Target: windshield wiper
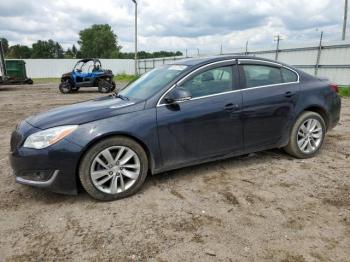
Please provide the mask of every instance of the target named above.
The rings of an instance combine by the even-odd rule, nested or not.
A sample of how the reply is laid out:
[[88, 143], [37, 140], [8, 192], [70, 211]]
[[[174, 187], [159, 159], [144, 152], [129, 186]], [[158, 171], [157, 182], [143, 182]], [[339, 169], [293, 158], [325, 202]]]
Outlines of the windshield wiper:
[[129, 100], [129, 98], [118, 93], [115, 93], [115, 97], [119, 98], [123, 100]]

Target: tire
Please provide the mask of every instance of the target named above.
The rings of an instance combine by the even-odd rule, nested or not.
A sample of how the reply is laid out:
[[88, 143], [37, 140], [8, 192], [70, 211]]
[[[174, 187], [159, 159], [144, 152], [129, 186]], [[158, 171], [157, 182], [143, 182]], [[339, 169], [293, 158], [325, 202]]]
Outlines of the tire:
[[[84, 156], [79, 166], [79, 177], [82, 185], [89, 195], [95, 199], [103, 201], [112, 201], [130, 196], [136, 193], [142, 186], [146, 178], [148, 170], [148, 159], [146, 154], [142, 147], [133, 140], [122, 136], [119, 136], [105, 139], [92, 146]], [[133, 179], [129, 179], [130, 173], [126, 177], [124, 174], [136, 169], [129, 169], [129, 167], [139, 165], [139, 170], [137, 178]], [[104, 156], [106, 151], [110, 152], [112, 157], [111, 160], [118, 159], [115, 163], [115, 166], [111, 168], [110, 162]], [[124, 164], [122, 162], [129, 157], [126, 156], [130, 153], [135, 153], [136, 157], [133, 157]], [[119, 169], [119, 165], [122, 166], [122, 163], [125, 167], [124, 171]], [[118, 157], [121, 148], [124, 148], [119, 158]], [[113, 181], [116, 181], [117, 187], [113, 186]], [[105, 181], [101, 186], [96, 184]], [[93, 175], [93, 173], [98, 174], [99, 177]], [[104, 166], [100, 165], [101, 161], [103, 162]]]
[[72, 92], [73, 86], [70, 80], [68, 79], [60, 83], [59, 88], [60, 92], [64, 94], [67, 94]]
[[103, 79], [100, 79], [98, 82], [98, 91], [101, 93], [107, 93], [111, 92], [112, 86], [113, 88], [112, 84], [107, 81]]
[[[321, 148], [323, 144], [326, 131], [326, 125], [324, 120], [321, 115], [317, 113], [309, 111], [305, 111], [299, 116], [293, 126], [291, 131], [288, 145], [284, 149], [287, 153], [293, 156], [301, 159], [310, 158], [314, 156], [318, 153]], [[308, 123], [311, 123], [310, 129], [308, 132]], [[314, 130], [313, 132], [311, 127], [315, 124]], [[297, 144], [299, 140], [299, 145]]]
[[115, 91], [116, 87], [116, 85], [115, 81], [112, 81], [112, 85], [111, 92]]

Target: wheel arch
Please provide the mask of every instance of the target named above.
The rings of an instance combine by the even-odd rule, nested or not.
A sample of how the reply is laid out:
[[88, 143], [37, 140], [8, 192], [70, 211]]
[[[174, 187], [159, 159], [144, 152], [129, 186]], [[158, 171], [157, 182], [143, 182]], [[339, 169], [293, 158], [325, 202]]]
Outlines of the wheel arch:
[[75, 172], [77, 180], [77, 181], [81, 181], [79, 179], [79, 169], [81, 162], [83, 158], [90, 149], [96, 144], [105, 139], [107, 139], [113, 137], [124, 137], [133, 140], [141, 146], [145, 152], [147, 157], [148, 165], [148, 171], [152, 173], [153, 173], [154, 167], [154, 159], [147, 145], [139, 138], [133, 135], [127, 133], [123, 133], [117, 132], [119, 133], [112, 133], [106, 134], [102, 136], [97, 137], [85, 146], [81, 152], [76, 168]]
[[328, 129], [329, 125], [329, 123], [330, 119], [328, 114], [326, 110], [322, 106], [318, 105], [312, 105], [305, 108], [305, 109], [300, 112], [296, 119], [304, 112], [307, 111], [309, 111], [317, 113], [322, 116], [322, 117], [324, 120], [326, 125], [326, 129]]
[[62, 75], [61, 78], [61, 82], [62, 82], [66, 80], [74, 81], [73, 76], [70, 74], [64, 74], [66, 75]]
[[306, 112], [307, 111], [318, 113], [324, 120], [326, 126], [326, 130], [328, 130], [329, 124], [330, 119], [325, 108], [320, 105], [314, 104], [305, 107], [296, 114], [289, 128], [288, 134], [285, 141], [284, 139], [282, 143], [283, 147], [289, 143], [290, 135], [292, 131], [293, 126], [302, 113]]
[[94, 86], [98, 87], [96, 86], [98, 86], [98, 82], [102, 79], [104, 79], [108, 77], [105, 75], [96, 75], [95, 74], [94, 79], [93, 83], [94, 81]]

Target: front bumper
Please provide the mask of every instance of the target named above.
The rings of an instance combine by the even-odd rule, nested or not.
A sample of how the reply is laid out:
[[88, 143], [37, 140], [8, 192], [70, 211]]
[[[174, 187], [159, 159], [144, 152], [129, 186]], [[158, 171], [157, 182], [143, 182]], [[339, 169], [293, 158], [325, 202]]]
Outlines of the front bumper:
[[11, 151], [9, 156], [12, 169], [18, 183], [47, 189], [54, 192], [73, 195], [73, 194], [77, 194], [77, 178], [76, 174], [82, 147], [64, 139], [57, 143], [44, 149], [36, 150], [38, 149], [23, 148], [22, 145], [26, 136], [27, 138], [29, 133], [33, 133], [37, 131], [35, 128], [24, 122], [12, 135], [11, 146]]
[[[55, 170], [46, 180], [45, 178], [41, 180], [36, 179], [32, 179], [32, 177], [26, 176], [16, 176], [16, 182], [20, 184], [35, 186], [36, 187], [47, 188], [51, 187], [54, 183], [56, 179], [58, 174], [59, 174], [59, 170]], [[30, 174], [33, 174], [40, 173], [40, 171], [32, 171], [30, 172], [34, 172]]]

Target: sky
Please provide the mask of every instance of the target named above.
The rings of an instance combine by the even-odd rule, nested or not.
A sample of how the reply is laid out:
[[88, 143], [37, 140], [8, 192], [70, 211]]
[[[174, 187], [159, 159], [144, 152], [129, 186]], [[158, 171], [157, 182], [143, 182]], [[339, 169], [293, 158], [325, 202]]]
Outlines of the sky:
[[[340, 40], [341, 36], [344, 7], [344, 0], [186, 0], [138, 0], [139, 50], [153, 51], [162, 50], [172, 51], [179, 50], [183, 52], [187, 49], [189, 54], [199, 52], [219, 52], [221, 44], [224, 52], [231, 52], [243, 49], [249, 40], [249, 48], [260, 47], [274, 46], [274, 36], [280, 34], [282, 38], [281, 47], [285, 44], [317, 43], [321, 31], [324, 31], [324, 38], [331, 41]], [[77, 42], [79, 38], [79, 31], [94, 24], [110, 24], [117, 36], [123, 52], [133, 51], [134, 39], [134, 3], [130, 0], [37, 0], [33, 1], [23, 0], [2, 0], [0, 4], [0, 36], [8, 39], [11, 44], [21, 44], [30, 45], [38, 40], [45, 40], [52, 39], [60, 43], [65, 48], [69, 47]]]

